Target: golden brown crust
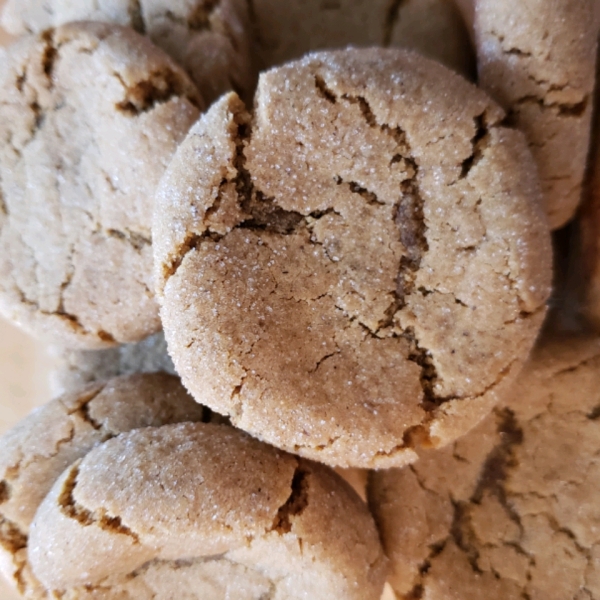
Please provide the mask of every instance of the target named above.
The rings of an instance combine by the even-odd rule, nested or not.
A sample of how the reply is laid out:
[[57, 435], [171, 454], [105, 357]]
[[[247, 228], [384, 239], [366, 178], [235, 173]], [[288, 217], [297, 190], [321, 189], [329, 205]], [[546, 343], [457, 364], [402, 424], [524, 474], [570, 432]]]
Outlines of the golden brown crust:
[[372, 474], [368, 489], [370, 504], [380, 528], [383, 543], [392, 564], [391, 583], [400, 598], [439, 600], [456, 597], [465, 600], [485, 598], [567, 600], [600, 598], [598, 571], [600, 513], [597, 508], [596, 493], [600, 480], [598, 423], [600, 378], [600, 339], [561, 336], [541, 342], [520, 376], [509, 398], [475, 429], [447, 449], [420, 453], [420, 460], [409, 468]]
[[[29, 554], [35, 574], [51, 589], [68, 592], [72, 597], [87, 598], [100, 591], [104, 598], [134, 597], [140, 599], [153, 597], [143, 584], [150, 576], [156, 579], [155, 592], [159, 598], [182, 594], [190, 598], [223, 598], [223, 591], [209, 575], [206, 566], [229, 568], [242, 593], [247, 585], [247, 573], [258, 590], [250, 598], [317, 598], [379, 599], [383, 587], [386, 564], [372, 518], [365, 506], [348, 485], [325, 467], [281, 453], [227, 426], [190, 423], [139, 430], [121, 436], [94, 449], [61, 476], [40, 507], [32, 527]], [[190, 571], [196, 571], [196, 581], [168, 578], [162, 581], [155, 571], [173, 569], [179, 560]]]
[[383, 467], [410, 463], [419, 444], [441, 445], [457, 438], [487, 414], [527, 356], [543, 319], [550, 278], [550, 244], [532, 160], [519, 133], [501, 126], [502, 112], [487, 96], [445, 68], [410, 52], [375, 49], [316, 54], [262, 75], [252, 117], [234, 95], [222, 98], [197, 124], [179, 150], [159, 188], [154, 231], [157, 282], [166, 337], [175, 366], [196, 399], [231, 417], [234, 424], [277, 446], [338, 466]]
[[597, 40], [597, 28], [594, 16], [595, 0], [476, 0], [475, 27], [480, 85], [506, 109], [512, 122], [525, 133], [538, 167], [548, 216], [552, 230], [561, 227], [572, 217], [580, 201], [589, 142]]
[[175, 376], [163, 374], [135, 374], [100, 383], [95, 383], [60, 397], [39, 408], [0, 438], [0, 568], [9, 581], [24, 594], [34, 594], [38, 584], [31, 576], [26, 557], [30, 524], [39, 505], [59, 475], [66, 467], [86, 454], [96, 445], [126, 431], [139, 427], [156, 426], [166, 423], [203, 420], [210, 412], [192, 400]]
[[160, 176], [176, 147], [198, 115], [199, 95], [184, 72], [150, 42], [129, 29], [100, 23], [77, 23], [23, 38], [5, 51], [0, 49], [0, 268], [0, 312], [35, 334], [53, 337], [55, 342], [74, 347], [105, 347], [119, 343], [138, 341], [161, 328], [152, 290], [152, 255], [150, 233], [153, 195]]

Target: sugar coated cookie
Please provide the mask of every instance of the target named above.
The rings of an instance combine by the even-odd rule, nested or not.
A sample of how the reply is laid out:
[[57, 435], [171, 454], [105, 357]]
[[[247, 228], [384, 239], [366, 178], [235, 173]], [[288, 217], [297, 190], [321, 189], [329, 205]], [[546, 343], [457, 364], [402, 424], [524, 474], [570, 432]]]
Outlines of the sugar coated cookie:
[[45, 597], [43, 590], [29, 568], [27, 553], [30, 525], [41, 502], [65, 468], [89, 452], [96, 445], [130, 429], [187, 421], [205, 420], [210, 418], [210, 411], [193, 402], [176, 377], [164, 374], [136, 374], [86, 386], [77, 391], [61, 396], [33, 412], [14, 428], [0, 438], [0, 571], [13, 586], [26, 597]]
[[600, 340], [569, 337], [542, 343], [523, 371], [507, 401], [503, 403], [474, 430], [445, 450], [420, 452], [420, 460], [408, 468], [371, 474], [369, 489], [370, 504], [380, 528], [386, 552], [392, 563], [390, 582], [401, 600], [420, 598], [431, 600], [480, 600], [484, 598], [510, 600], [584, 600], [600, 598], [600, 511], [597, 494], [600, 483], [600, 440], [598, 418], [600, 414]]
[[159, 600], [174, 598], [206, 600], [229, 598], [294, 600], [313, 599], [379, 600], [385, 580], [386, 564], [376, 528], [366, 506], [345, 482], [328, 468], [282, 453], [228, 426], [200, 422], [136, 430], [96, 447], [62, 474], [39, 508], [31, 529], [29, 555], [34, 572], [48, 588], [72, 598]]
[[146, 38], [120, 26], [97, 23], [77, 23], [24, 38], [6, 50], [0, 48], [0, 313], [36, 334], [50, 337], [66, 346], [97, 347], [137, 341], [161, 329], [152, 284], [151, 220], [155, 188], [175, 149], [199, 114], [200, 96], [186, 74]]
[[187, 388], [198, 401], [230, 417], [237, 426], [281, 448], [337, 466], [388, 467], [414, 461], [416, 446], [442, 445], [465, 433], [490, 411], [527, 356], [544, 317], [550, 279], [551, 248], [533, 161], [520, 132], [502, 126], [503, 113], [485, 94], [439, 64], [403, 50], [374, 49], [319, 53], [262, 75], [252, 114], [234, 94], [222, 98], [196, 125], [175, 156], [158, 191], [154, 230], [156, 280], [168, 350]]
[[147, 36], [158, 46], [164, 50], [187, 71], [207, 102], [211, 102], [223, 93], [232, 89], [244, 96], [251, 94], [256, 80], [256, 71], [253, 59], [253, 38], [246, 0], [140, 0], [133, 2], [129, 0], [65, 0], [7, 0], [2, 16], [2, 23], [6, 29], [14, 34], [38, 32], [74, 21], [102, 21], [128, 26]]
[[480, 85], [508, 111], [511, 122], [525, 133], [538, 167], [548, 215], [552, 229], [561, 227], [572, 217], [580, 201], [589, 142], [597, 40], [597, 28], [594, 12], [595, 0], [476, 0], [474, 25], [477, 44], [477, 55]]

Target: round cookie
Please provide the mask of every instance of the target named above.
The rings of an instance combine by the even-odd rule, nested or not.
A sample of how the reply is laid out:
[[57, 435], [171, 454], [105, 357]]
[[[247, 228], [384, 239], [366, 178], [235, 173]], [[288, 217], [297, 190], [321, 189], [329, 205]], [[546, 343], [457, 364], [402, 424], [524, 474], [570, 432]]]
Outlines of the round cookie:
[[444, 445], [466, 432], [489, 412], [526, 358], [542, 322], [549, 290], [551, 249], [534, 166], [521, 133], [501, 126], [503, 112], [482, 92], [442, 66], [413, 53], [397, 50], [372, 49], [313, 54], [299, 61], [261, 75], [252, 115], [235, 95], [225, 96], [202, 117], [178, 150], [158, 189], [154, 230], [156, 280], [165, 335], [177, 371], [196, 400], [231, 418], [235, 425], [276, 446], [332, 465], [376, 468], [402, 465], [415, 459], [415, 447]]
[[27, 560], [27, 550], [30, 525], [41, 502], [65, 468], [86, 454], [96, 445], [130, 429], [187, 421], [198, 421], [210, 418], [210, 411], [194, 402], [175, 377], [165, 374], [136, 374], [90, 385], [60, 397], [39, 408], [0, 438], [0, 571], [19, 592], [28, 597], [40, 597], [39, 584], [32, 575]]
[[593, 600], [600, 597], [600, 512], [597, 496], [600, 480], [600, 439], [598, 421], [600, 402], [600, 340], [568, 337], [545, 341], [535, 352], [507, 400], [470, 433], [443, 451], [420, 451], [420, 460], [408, 468], [370, 474], [369, 503], [379, 525], [384, 547], [392, 565], [389, 580], [400, 600], [419, 598], [430, 600], [500, 598], [507, 600]]
[[49, 590], [79, 598], [134, 598], [138, 600], [183, 597], [192, 599], [223, 598], [332, 599], [379, 600], [385, 580], [386, 562], [371, 515], [351, 487], [329, 469], [280, 452], [226, 425], [188, 423], [134, 431], [99, 445], [62, 474], [40, 506], [31, 528], [29, 555], [33, 571]]
[[452, 68], [469, 78], [474, 76], [474, 54], [467, 31], [453, 0], [408, 0], [391, 2], [387, 0], [337, 0], [325, 2], [318, 0], [281, 2], [277, 0], [254, 0], [252, 4], [252, 14], [257, 32], [258, 48], [263, 64], [269, 67], [300, 58], [310, 51], [342, 48], [348, 46], [385, 46], [411, 48]]
[[155, 188], [173, 152], [199, 114], [200, 97], [185, 73], [147, 39], [126, 28], [98, 23], [76, 23], [25, 38], [0, 53], [0, 313], [38, 335], [52, 337], [54, 342], [73, 347], [104, 347], [120, 343], [137, 341], [161, 329], [152, 284], [151, 218]]
[[164, 372], [176, 375], [172, 361], [168, 354], [164, 334], [159, 332], [135, 344], [127, 344], [103, 350], [73, 350], [57, 347], [51, 349], [54, 360], [53, 369], [50, 374], [50, 389], [55, 396], [93, 382], [109, 379], [117, 376], [135, 373], [143, 373]]
[[561, 227], [572, 217], [580, 201], [589, 143], [597, 41], [597, 28], [594, 17], [595, 0], [476, 0], [474, 24], [480, 85], [507, 110], [510, 122], [524, 132], [538, 166], [547, 212], [552, 230]]
[[127, 26], [148, 37], [185, 68], [208, 104], [225, 92], [233, 89], [245, 97], [251, 95], [256, 82], [256, 69], [253, 63], [253, 40], [247, 2], [242, 0], [138, 0], [134, 3], [129, 0], [47, 0], [42, 3], [38, 0], [8, 0], [2, 15], [2, 23], [7, 30], [14, 34], [36, 33], [74, 21], [95, 21], [108, 22]]

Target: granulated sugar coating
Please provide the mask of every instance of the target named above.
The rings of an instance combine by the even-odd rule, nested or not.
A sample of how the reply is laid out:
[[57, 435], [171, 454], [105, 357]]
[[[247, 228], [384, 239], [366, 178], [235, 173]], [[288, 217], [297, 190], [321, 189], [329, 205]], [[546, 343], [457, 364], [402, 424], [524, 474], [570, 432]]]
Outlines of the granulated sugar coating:
[[151, 218], [155, 188], [175, 149], [199, 115], [200, 96], [186, 74], [147, 39], [126, 28], [100, 23], [76, 23], [22, 39], [0, 54], [0, 312], [37, 335], [52, 337], [53, 342], [73, 347], [103, 347], [119, 342], [135, 342], [160, 329], [157, 307], [153, 297], [151, 236]]
[[266, 598], [293, 600], [315, 599], [379, 600], [384, 585], [387, 565], [375, 524], [366, 506], [347, 483], [326, 467], [280, 452], [228, 426], [203, 423], [186, 423], [173, 426], [150, 427], [125, 434], [96, 447], [61, 475], [40, 506], [31, 528], [29, 555], [33, 572], [56, 597], [149, 600], [163, 598], [260, 600]]
[[0, 572], [26, 598], [47, 598], [45, 591], [31, 571], [27, 554], [30, 525], [39, 506], [55, 481], [68, 466], [87, 454], [93, 447], [121, 433], [132, 429], [181, 422], [207, 420], [211, 418], [210, 411], [194, 402], [176, 377], [164, 374], [135, 374], [106, 382], [92, 384], [58, 397], [32, 413], [0, 439]]
[[415, 447], [445, 445], [470, 429], [488, 413], [519, 370], [531, 348], [544, 317], [550, 279], [550, 242], [533, 163], [521, 134], [502, 125], [503, 113], [486, 95], [440, 65], [406, 51], [373, 49], [314, 54], [261, 76], [252, 115], [234, 94], [224, 97], [200, 120], [178, 151], [159, 188], [154, 234], [157, 284], [166, 339], [178, 373], [196, 400], [230, 417], [235, 425], [274, 445], [332, 465], [384, 468], [415, 461]]
[[69, 0], [8, 0], [2, 12], [2, 26], [15, 35], [41, 31], [75, 21], [93, 21], [108, 22], [130, 27], [139, 33], [147, 35], [154, 43], [165, 51], [186, 70], [209, 104], [223, 93], [233, 89], [244, 95], [250, 95], [256, 83], [256, 70], [253, 64], [251, 28], [247, 0], [125, 0]]

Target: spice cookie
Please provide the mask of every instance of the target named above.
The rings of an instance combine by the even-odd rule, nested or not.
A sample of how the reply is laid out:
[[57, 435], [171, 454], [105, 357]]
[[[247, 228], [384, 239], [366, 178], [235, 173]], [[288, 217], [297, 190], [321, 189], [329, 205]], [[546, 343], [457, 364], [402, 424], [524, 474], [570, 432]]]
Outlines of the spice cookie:
[[72, 350], [56, 347], [52, 348], [55, 362], [54, 367], [50, 374], [50, 387], [53, 394], [57, 395], [81, 387], [86, 384], [128, 374], [162, 372], [176, 374], [171, 359], [168, 354], [164, 334], [159, 332], [135, 344], [127, 344], [103, 350]]
[[593, 15], [595, 0], [477, 0], [474, 21], [480, 86], [491, 94], [508, 112], [511, 122], [525, 133], [538, 167], [551, 229], [559, 228], [572, 217], [580, 200], [589, 142], [597, 40], [597, 29]]
[[55, 342], [72, 347], [100, 347], [138, 340], [161, 329], [152, 287], [151, 217], [156, 186], [175, 149], [199, 114], [200, 97], [185, 73], [149, 41], [126, 28], [99, 23], [76, 23], [23, 39], [6, 50], [0, 49], [0, 312], [37, 335], [50, 336]]
[[246, 598], [379, 600], [386, 577], [386, 563], [372, 516], [352, 488], [328, 468], [280, 452], [226, 425], [188, 423], [129, 432], [98, 446], [64, 472], [40, 506], [31, 528], [29, 555], [33, 571], [47, 588], [74, 598], [153, 598]]
[[233, 89], [245, 97], [251, 95], [256, 82], [256, 70], [253, 63], [253, 39], [246, 0], [139, 0], [135, 2], [128, 0], [79, 0], [75, 3], [71, 0], [8, 0], [2, 14], [2, 23], [9, 32], [16, 34], [35, 33], [73, 21], [103, 21], [131, 27], [139, 33], [147, 35], [154, 43], [165, 51], [187, 71], [207, 102], [211, 102], [225, 92]]
[[509, 398], [468, 435], [441, 451], [420, 451], [420, 460], [409, 468], [371, 474], [369, 486], [370, 504], [380, 528], [386, 552], [392, 563], [391, 583], [400, 599], [426, 598], [430, 600], [500, 598], [504, 600], [592, 600], [600, 598], [600, 513], [597, 496], [600, 480], [600, 439], [598, 421], [600, 401], [600, 340], [569, 337], [543, 343], [523, 371]]
[[377, 468], [406, 464], [416, 458], [415, 447], [444, 445], [467, 431], [490, 411], [527, 356], [544, 317], [549, 288], [551, 248], [533, 163], [521, 134], [500, 124], [504, 114], [484, 93], [439, 64], [403, 50], [370, 49], [320, 53], [261, 75], [252, 115], [234, 94], [224, 97], [203, 116], [177, 152], [158, 189], [154, 233], [156, 278], [165, 334], [175, 367], [195, 399], [230, 417], [237, 426], [274, 445], [332, 465]]
[[391, 2], [387, 0], [336, 0], [324, 2], [320, 0], [281, 2], [277, 0], [253, 0], [252, 5], [252, 14], [257, 32], [258, 46], [263, 64], [269, 67], [299, 58], [310, 51], [341, 48], [348, 46], [387, 46], [411, 48], [452, 68], [469, 77], [474, 74], [474, 54], [467, 30], [453, 0], [408, 0]]
[[13, 429], [0, 438], [0, 571], [22, 594], [31, 597], [38, 597], [38, 581], [31, 575], [26, 556], [31, 522], [39, 505], [63, 470], [98, 444], [131, 429], [177, 422], [207, 420], [211, 411], [193, 402], [176, 377], [165, 374], [137, 374], [90, 385], [60, 397], [33, 412]]

